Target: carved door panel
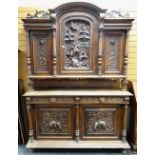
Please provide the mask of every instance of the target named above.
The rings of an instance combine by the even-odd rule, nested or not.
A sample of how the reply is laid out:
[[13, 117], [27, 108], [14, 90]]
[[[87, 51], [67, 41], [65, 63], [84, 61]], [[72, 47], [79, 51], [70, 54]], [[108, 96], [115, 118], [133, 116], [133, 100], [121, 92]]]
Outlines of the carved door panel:
[[123, 59], [124, 53], [125, 47], [124, 49], [125, 44], [124, 39], [125, 39], [124, 32], [118, 31], [106, 31], [105, 34], [105, 46], [104, 48], [105, 50], [103, 54], [104, 58], [103, 69], [105, 70], [102, 72], [109, 74], [122, 74], [123, 70]]
[[58, 26], [58, 50], [59, 58], [58, 62], [60, 66], [59, 65], [58, 69], [59, 74], [89, 74], [95, 74], [96, 70], [96, 64], [98, 48], [97, 43], [98, 43], [97, 20], [95, 17], [87, 13], [81, 12], [71, 12], [73, 13], [68, 13], [64, 15], [59, 19]]
[[75, 117], [74, 114], [75, 114], [74, 110], [74, 106], [72, 105], [54, 106], [44, 106], [39, 105], [38, 107], [37, 105], [35, 110], [36, 116], [36, 138], [41, 139], [73, 139], [74, 129], [75, 126], [73, 120], [74, 122]]
[[82, 130], [82, 139], [119, 139], [120, 135], [121, 123], [120, 116], [121, 118], [121, 110], [116, 106], [112, 106], [94, 105], [84, 105], [86, 106], [82, 106], [81, 112], [82, 118], [81, 117]]
[[47, 31], [34, 31], [30, 32], [30, 47], [31, 63], [31, 68], [32, 74], [43, 74], [48, 75], [46, 74], [51, 74], [52, 70], [52, 53], [51, 49], [52, 47], [51, 32]]

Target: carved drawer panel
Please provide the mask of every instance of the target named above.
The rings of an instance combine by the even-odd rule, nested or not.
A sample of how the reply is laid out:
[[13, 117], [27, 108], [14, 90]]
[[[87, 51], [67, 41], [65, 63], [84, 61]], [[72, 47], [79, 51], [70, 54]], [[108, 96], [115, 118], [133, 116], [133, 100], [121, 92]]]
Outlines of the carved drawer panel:
[[118, 139], [120, 135], [121, 123], [120, 118], [121, 114], [120, 109], [116, 106], [110, 106], [94, 105], [84, 105], [86, 106], [82, 106], [82, 111], [81, 109], [82, 115], [81, 113], [82, 119], [81, 118], [82, 128], [82, 139]]
[[105, 62], [103, 65], [104, 71], [102, 72], [107, 73], [121, 74], [123, 70], [123, 55], [124, 57], [123, 53], [125, 48], [124, 47], [124, 33], [120, 31], [109, 31], [105, 32], [105, 49], [104, 53], [105, 51], [104, 55], [103, 53]]
[[52, 66], [51, 59], [52, 54], [51, 53], [51, 41], [52, 43], [51, 36], [51, 32], [47, 31], [32, 31], [30, 34], [30, 49], [31, 61], [32, 65], [31, 66], [32, 74], [51, 74], [51, 70]]
[[75, 113], [74, 110], [73, 106], [63, 105], [65, 106], [36, 106], [36, 134], [37, 138], [49, 138], [53, 139], [57, 138], [64, 139], [72, 139], [73, 137], [74, 126], [73, 122], [75, 117], [74, 114]]

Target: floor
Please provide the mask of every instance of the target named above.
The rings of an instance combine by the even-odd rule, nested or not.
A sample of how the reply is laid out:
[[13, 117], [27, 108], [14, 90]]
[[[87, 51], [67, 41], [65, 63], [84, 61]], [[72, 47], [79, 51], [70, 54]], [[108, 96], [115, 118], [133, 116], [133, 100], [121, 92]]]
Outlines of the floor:
[[[106, 150], [86, 150], [88, 149], [82, 150], [61, 150], [63, 149], [59, 150], [51, 150], [43, 149], [45, 150], [41, 149], [39, 150], [38, 148], [37, 150], [35, 149], [36, 150], [30, 149], [26, 149], [24, 145], [19, 145], [18, 149], [19, 151], [18, 155], [123, 155], [123, 154], [122, 154], [120, 150], [112, 150], [114, 151]], [[136, 155], [134, 152], [134, 154], [130, 151], [126, 154], [124, 154], [125, 155]]]

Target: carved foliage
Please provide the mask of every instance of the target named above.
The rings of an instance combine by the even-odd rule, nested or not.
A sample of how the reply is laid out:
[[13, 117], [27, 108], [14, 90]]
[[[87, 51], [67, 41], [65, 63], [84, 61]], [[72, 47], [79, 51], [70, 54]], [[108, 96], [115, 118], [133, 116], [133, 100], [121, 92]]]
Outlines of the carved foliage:
[[114, 131], [114, 112], [104, 111], [87, 111], [86, 115], [87, 125], [87, 134], [112, 134]]
[[48, 70], [47, 63], [48, 63], [47, 58], [48, 51], [47, 47], [48, 48], [47, 44], [48, 42], [47, 38], [36, 38], [37, 43], [36, 54], [36, 70], [39, 71], [44, 71]]
[[67, 125], [68, 119], [67, 120], [68, 116], [68, 115], [67, 111], [40, 111], [40, 133], [43, 134], [54, 134], [67, 133], [68, 129]]
[[118, 51], [119, 42], [117, 37], [108, 37], [107, 40], [107, 59], [108, 57], [107, 62], [107, 69], [110, 70], [118, 70], [118, 61], [119, 49]]
[[65, 51], [65, 55], [64, 60], [65, 58], [65, 63], [64, 67], [67, 69], [74, 68], [89, 68], [89, 63], [88, 59], [89, 57], [90, 31], [90, 25], [88, 22], [80, 20], [73, 20], [66, 22], [65, 29], [64, 45]]

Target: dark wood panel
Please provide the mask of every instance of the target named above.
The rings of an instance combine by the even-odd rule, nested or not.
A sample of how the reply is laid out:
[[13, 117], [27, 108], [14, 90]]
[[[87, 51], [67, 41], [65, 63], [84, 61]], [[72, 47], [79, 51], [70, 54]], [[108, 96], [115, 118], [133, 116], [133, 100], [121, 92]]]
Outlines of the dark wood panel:
[[51, 74], [52, 70], [52, 49], [52, 45], [51, 32], [49, 31], [34, 31], [30, 32], [30, 46], [31, 64], [32, 74], [47, 75]]
[[58, 73], [61, 74], [95, 74], [96, 70], [97, 57], [98, 47], [97, 43], [98, 43], [97, 19], [92, 15], [84, 12], [70, 12], [72, 13], [67, 13], [59, 17], [59, 19], [57, 29], [57, 37], [58, 61], [57, 66], [58, 64]]
[[105, 34], [105, 43], [104, 47], [105, 49], [103, 53], [104, 59], [105, 60], [103, 66], [103, 73], [109, 74], [121, 74], [123, 70], [123, 63], [124, 53], [125, 47], [124, 49], [125, 41], [125, 32], [121, 31], [106, 31]]
[[82, 139], [118, 139], [120, 138], [121, 128], [121, 118], [122, 114], [119, 106], [117, 105], [118, 106], [112, 105], [114, 106], [106, 105], [83, 105], [81, 109], [81, 121]]
[[64, 105], [58, 106], [54, 105], [50, 106], [51, 105], [46, 106], [42, 105], [38, 105], [35, 109], [36, 125], [36, 138], [39, 139], [73, 139], [74, 135], [75, 126], [74, 122], [75, 116], [75, 110], [73, 105]]

